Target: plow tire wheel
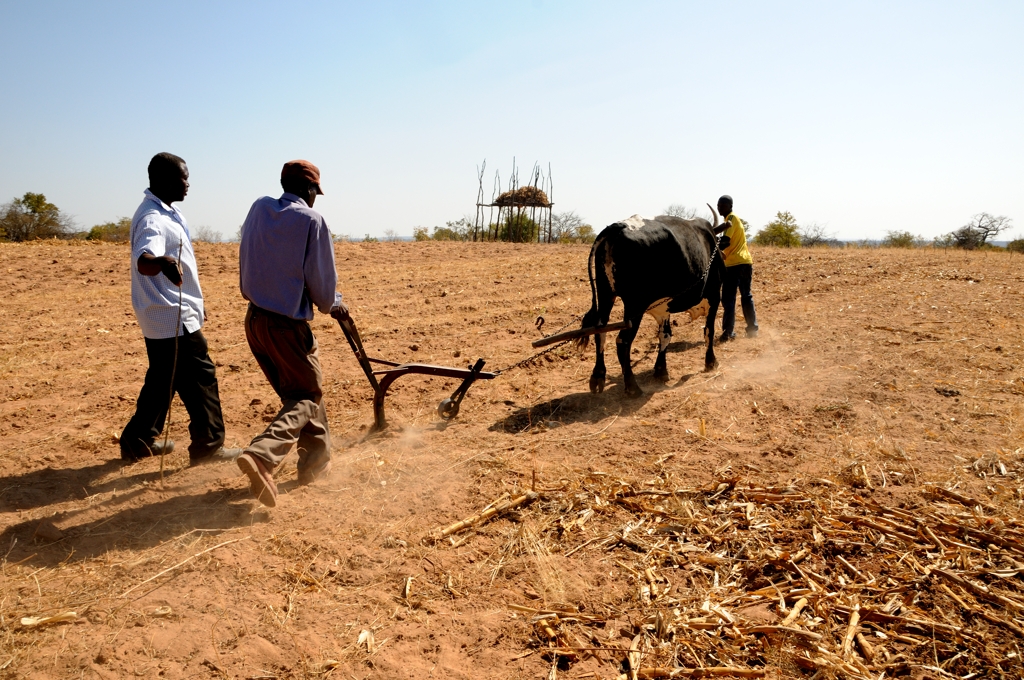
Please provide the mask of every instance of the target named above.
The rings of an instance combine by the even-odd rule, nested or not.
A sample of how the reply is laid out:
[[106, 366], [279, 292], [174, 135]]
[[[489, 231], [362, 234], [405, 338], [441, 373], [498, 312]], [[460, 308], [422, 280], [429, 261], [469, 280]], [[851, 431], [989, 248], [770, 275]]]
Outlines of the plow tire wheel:
[[439, 417], [444, 420], [450, 420], [457, 416], [460, 408], [459, 404], [453, 401], [449, 398], [446, 398], [440, 402], [437, 410]]

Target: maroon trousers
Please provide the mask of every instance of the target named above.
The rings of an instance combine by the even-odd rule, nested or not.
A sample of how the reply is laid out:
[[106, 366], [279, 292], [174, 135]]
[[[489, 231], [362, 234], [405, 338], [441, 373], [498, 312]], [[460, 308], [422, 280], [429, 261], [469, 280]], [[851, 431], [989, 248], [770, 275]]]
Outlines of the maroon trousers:
[[254, 438], [245, 451], [259, 458], [271, 469], [280, 464], [293, 445], [297, 443], [298, 471], [315, 472], [330, 460], [331, 441], [322, 392], [322, 373], [319, 360], [317, 342], [308, 323], [271, 312], [250, 304], [245, 319], [246, 337], [252, 353], [282, 402], [282, 408], [263, 432]]

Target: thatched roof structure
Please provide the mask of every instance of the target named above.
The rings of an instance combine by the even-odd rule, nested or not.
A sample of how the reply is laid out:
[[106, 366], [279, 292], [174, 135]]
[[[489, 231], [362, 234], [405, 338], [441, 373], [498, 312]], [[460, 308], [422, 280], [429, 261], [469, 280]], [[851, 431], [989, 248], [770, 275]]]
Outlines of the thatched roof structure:
[[523, 186], [511, 191], [507, 191], [499, 195], [492, 205], [503, 207], [519, 206], [550, 207], [550, 203], [547, 194], [542, 190], [533, 186]]

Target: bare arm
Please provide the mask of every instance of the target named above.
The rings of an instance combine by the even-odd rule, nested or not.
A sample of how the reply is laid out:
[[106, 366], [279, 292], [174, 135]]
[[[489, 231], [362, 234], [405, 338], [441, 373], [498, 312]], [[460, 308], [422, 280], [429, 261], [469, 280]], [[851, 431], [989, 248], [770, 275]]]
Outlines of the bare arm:
[[182, 273], [176, 259], [170, 256], [166, 256], [156, 257], [148, 253], [143, 253], [137, 261], [137, 268], [140, 273], [146, 276], [155, 276], [162, 273], [175, 285], [182, 286]]

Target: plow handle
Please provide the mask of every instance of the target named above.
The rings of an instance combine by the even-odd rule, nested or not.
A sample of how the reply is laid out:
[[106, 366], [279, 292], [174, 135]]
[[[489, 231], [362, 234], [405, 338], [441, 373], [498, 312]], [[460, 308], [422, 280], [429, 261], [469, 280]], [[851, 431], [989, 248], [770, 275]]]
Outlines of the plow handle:
[[337, 319], [340, 326], [363, 371], [376, 394], [380, 390], [377, 379], [362, 344], [360, 336], [351, 316]]

